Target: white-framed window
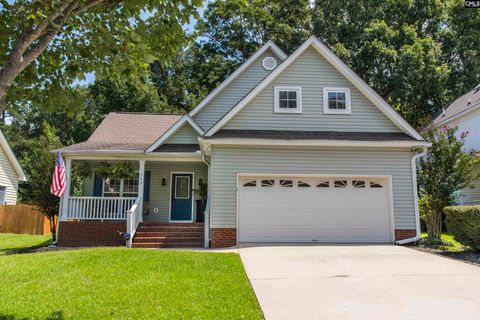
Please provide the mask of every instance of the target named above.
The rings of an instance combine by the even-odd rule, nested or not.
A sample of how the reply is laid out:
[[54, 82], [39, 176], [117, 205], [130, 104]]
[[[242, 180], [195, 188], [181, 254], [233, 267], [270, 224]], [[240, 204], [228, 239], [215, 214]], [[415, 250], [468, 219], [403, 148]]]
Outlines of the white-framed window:
[[262, 64], [263, 68], [270, 71], [271, 70], [275, 69], [276, 65], [277, 67], [277, 62], [275, 58], [269, 56], [263, 59]]
[[133, 179], [105, 178], [103, 180], [103, 197], [138, 197], [138, 191], [139, 177], [137, 172]]
[[302, 113], [302, 91], [301, 87], [291, 86], [275, 86], [274, 91], [274, 113]]
[[323, 87], [323, 109], [325, 114], [351, 114], [351, 107], [350, 88], [341, 88]]

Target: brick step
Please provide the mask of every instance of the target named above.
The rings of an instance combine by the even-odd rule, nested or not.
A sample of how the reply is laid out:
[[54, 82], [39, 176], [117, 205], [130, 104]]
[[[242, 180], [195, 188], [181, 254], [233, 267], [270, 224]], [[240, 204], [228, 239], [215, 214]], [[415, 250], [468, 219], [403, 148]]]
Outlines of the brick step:
[[203, 237], [205, 232], [201, 231], [189, 232], [167, 231], [138, 231], [135, 233], [135, 237], [188, 237]]
[[194, 248], [203, 247], [203, 242], [167, 242], [149, 242], [145, 243], [145, 242], [138, 243], [133, 242], [132, 247], [137, 248]]
[[204, 223], [193, 223], [185, 222], [187, 223], [177, 222], [143, 222], [139, 224], [141, 225], [139, 226], [185, 226], [200, 227], [204, 227]]
[[149, 243], [156, 242], [175, 243], [203, 243], [204, 239], [203, 237], [139, 237], [135, 236], [133, 240], [133, 243]]
[[160, 227], [154, 226], [142, 226], [137, 229], [137, 232], [204, 232], [204, 228], [202, 227], [197, 227], [199, 228], [193, 227], [168, 227], [164, 226]]

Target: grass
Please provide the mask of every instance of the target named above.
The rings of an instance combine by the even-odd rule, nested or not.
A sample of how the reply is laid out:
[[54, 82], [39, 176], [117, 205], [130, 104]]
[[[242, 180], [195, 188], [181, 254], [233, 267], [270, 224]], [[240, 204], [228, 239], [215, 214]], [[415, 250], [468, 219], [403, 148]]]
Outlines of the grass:
[[171, 251], [113, 248], [95, 248], [89, 249], [8, 255], [0, 256], [0, 319], [16, 320], [23, 319], [264, 319], [244, 271], [239, 255], [232, 253], [221, 253], [182, 251]]
[[0, 233], [0, 256], [3, 255], [18, 252], [24, 252], [36, 248], [48, 245], [51, 243], [51, 235], [38, 235], [18, 234]]
[[[442, 233], [441, 238], [441, 239], [450, 243], [451, 244], [447, 245], [440, 246], [437, 248], [443, 251], [454, 252], [462, 252], [467, 250], [467, 248], [460, 243], [454, 239], [454, 236], [447, 233]], [[426, 238], [428, 235], [424, 231], [421, 235], [422, 238]]]

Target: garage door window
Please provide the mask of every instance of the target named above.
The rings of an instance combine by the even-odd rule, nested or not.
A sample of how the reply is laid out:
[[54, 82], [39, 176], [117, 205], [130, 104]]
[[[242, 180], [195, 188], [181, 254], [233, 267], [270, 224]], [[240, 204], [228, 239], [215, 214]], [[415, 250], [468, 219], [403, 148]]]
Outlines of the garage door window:
[[310, 184], [307, 183], [302, 181], [298, 181], [298, 187], [302, 188], [303, 187], [310, 187]]
[[366, 185], [365, 181], [361, 180], [352, 180], [352, 184], [354, 188], [365, 188], [366, 186]]
[[337, 188], [346, 188], [347, 186], [347, 180], [335, 180], [334, 183], [334, 187]]
[[372, 181], [370, 183], [370, 188], [382, 188], [384, 187], [380, 184], [376, 182]]
[[283, 187], [293, 187], [293, 181], [291, 180], [285, 180], [281, 179], [280, 181], [280, 185]]
[[275, 183], [275, 180], [273, 179], [266, 179], [261, 181], [261, 186], [264, 187], [273, 187]]
[[256, 187], [256, 180], [252, 180], [250, 181], [249, 181], [242, 185], [245, 187]]
[[322, 181], [324, 182], [319, 182], [321, 183], [317, 184], [317, 188], [329, 188], [330, 186], [330, 182], [328, 181]]

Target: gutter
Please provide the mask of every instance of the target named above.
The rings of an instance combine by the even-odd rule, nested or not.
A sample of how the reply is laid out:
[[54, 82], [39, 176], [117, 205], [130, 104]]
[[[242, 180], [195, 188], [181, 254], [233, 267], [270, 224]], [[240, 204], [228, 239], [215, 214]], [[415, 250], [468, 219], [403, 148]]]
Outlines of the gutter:
[[427, 151], [424, 151], [413, 155], [411, 160], [412, 176], [413, 181], [414, 203], [415, 216], [416, 230], [416, 237], [404, 239], [396, 241], [395, 240], [395, 244], [401, 245], [417, 241], [419, 240], [421, 235], [420, 224], [419, 212], [418, 197], [417, 175], [416, 166], [416, 160], [426, 155]]

